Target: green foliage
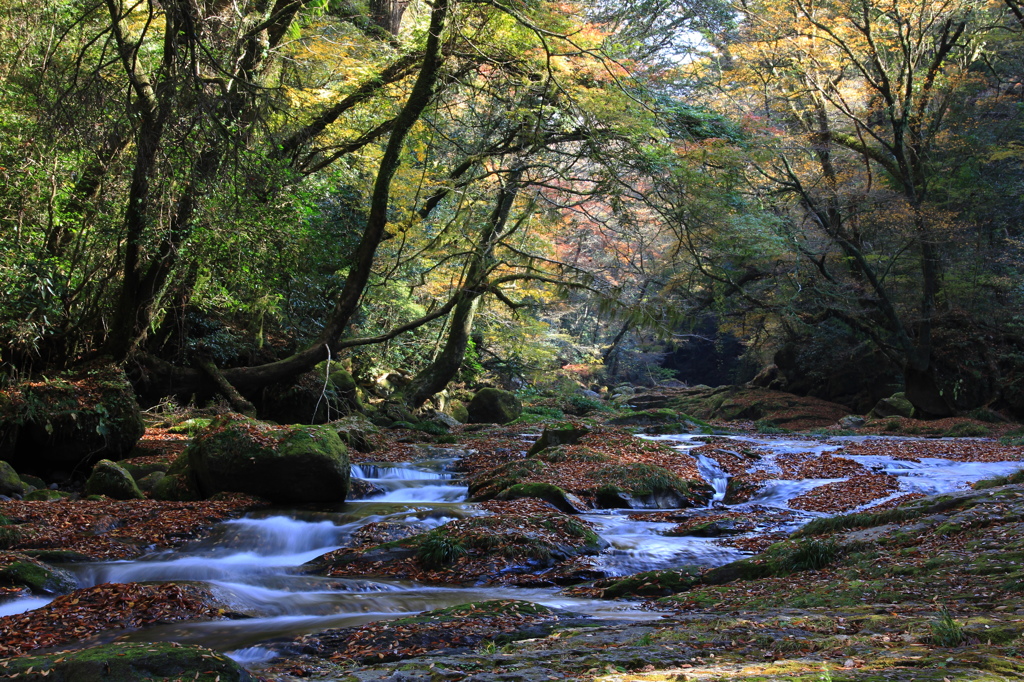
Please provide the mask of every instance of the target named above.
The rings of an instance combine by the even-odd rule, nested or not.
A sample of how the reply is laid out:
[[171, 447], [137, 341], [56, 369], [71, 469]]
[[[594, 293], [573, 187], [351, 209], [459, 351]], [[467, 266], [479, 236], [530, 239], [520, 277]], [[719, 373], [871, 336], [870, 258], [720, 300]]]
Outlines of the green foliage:
[[448, 535], [438, 528], [430, 533], [419, 546], [417, 553], [418, 560], [428, 569], [440, 569], [448, 566], [467, 554], [467, 549], [460, 541]]
[[777, 426], [772, 420], [766, 419], [761, 419], [754, 422], [754, 425], [758, 432], [764, 434], [771, 435], [791, 433], [790, 430]]
[[978, 490], [988, 489], [1005, 485], [1016, 484], [1020, 484], [1024, 483], [1024, 468], [1006, 476], [999, 477], [978, 481], [972, 485], [973, 489]]
[[966, 641], [966, 634], [962, 626], [955, 621], [949, 611], [944, 607], [942, 607], [939, 614], [939, 618], [930, 622], [931, 636], [931, 642], [937, 646], [944, 647], [954, 647], [958, 646]]
[[777, 543], [769, 553], [769, 561], [774, 571], [780, 574], [809, 570], [819, 570], [828, 566], [835, 562], [842, 554], [840, 546], [833, 540], [810, 539], [793, 543]]
[[991, 429], [983, 425], [969, 422], [962, 422], [952, 426], [942, 434], [947, 437], [982, 437], [990, 435]]
[[1019, 429], [1014, 429], [1007, 432], [999, 438], [1001, 444], [1011, 446], [1024, 446], [1024, 428], [1017, 428]]
[[610, 412], [615, 410], [603, 401], [585, 396], [577, 393], [566, 398], [563, 402], [563, 408], [565, 413], [579, 416], [583, 416], [595, 412]]

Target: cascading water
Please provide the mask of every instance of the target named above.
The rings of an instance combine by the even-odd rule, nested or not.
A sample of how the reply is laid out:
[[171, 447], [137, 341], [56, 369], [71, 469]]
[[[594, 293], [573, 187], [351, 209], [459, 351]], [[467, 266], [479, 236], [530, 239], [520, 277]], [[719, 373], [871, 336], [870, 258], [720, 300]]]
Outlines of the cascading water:
[[[256, 645], [267, 640], [396, 617], [478, 600], [504, 598], [531, 600], [547, 606], [618, 619], [659, 617], [655, 612], [636, 610], [627, 604], [561, 597], [552, 589], [428, 587], [400, 581], [342, 579], [303, 575], [300, 567], [309, 560], [344, 545], [365, 525], [376, 521], [398, 522], [423, 532], [455, 519], [480, 512], [465, 502], [467, 487], [447, 470], [450, 460], [431, 463], [356, 465], [351, 473], [381, 492], [368, 499], [349, 502], [334, 512], [281, 512], [256, 515], [219, 524], [207, 539], [171, 552], [156, 553], [138, 560], [69, 566], [83, 587], [107, 581], [206, 581], [215, 595], [233, 610], [251, 617], [241, 620], [178, 624], [151, 628], [128, 635], [133, 639], [199, 642], [229, 652], [241, 662], [257, 662], [273, 656], [273, 651]], [[745, 555], [710, 538], [668, 536], [675, 523], [638, 521], [631, 510], [604, 510], [582, 515], [611, 546], [596, 559], [595, 567], [611, 576], [656, 569], [689, 566], [718, 566]], [[849, 456], [872, 470], [889, 472], [901, 480], [904, 490], [929, 494], [952, 489], [963, 483], [1014, 471], [1020, 463], [961, 463], [933, 458], [909, 463], [884, 456]], [[753, 500], [733, 508], [758, 515], [758, 505], [785, 508], [794, 497], [834, 479], [783, 480], [774, 458], [791, 453], [821, 454], [839, 447], [834, 443], [735, 436], [736, 443], [751, 444], [766, 453], [755, 465], [771, 477]], [[715, 490], [713, 505], [723, 502], [729, 477], [714, 459], [696, 452], [697, 467]], [[49, 600], [32, 598], [0, 604], [0, 616], [43, 606]], [[698, 435], [657, 436], [685, 452], [705, 443]], [[820, 513], [793, 514], [786, 531]]]

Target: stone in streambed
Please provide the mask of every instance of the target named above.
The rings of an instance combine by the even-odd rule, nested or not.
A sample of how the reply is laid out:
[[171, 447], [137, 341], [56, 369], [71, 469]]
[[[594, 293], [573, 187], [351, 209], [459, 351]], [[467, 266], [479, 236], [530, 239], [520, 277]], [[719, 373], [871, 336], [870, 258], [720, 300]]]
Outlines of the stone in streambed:
[[77, 581], [68, 571], [51, 566], [19, 552], [2, 552], [0, 556], [0, 587], [19, 588], [28, 588], [34, 594], [56, 594], [69, 592], [77, 588]]
[[[221, 492], [245, 493], [281, 503], [334, 502], [344, 501], [348, 493], [350, 466], [345, 445], [331, 426], [276, 426], [239, 415], [228, 415], [215, 422], [194, 440], [186, 451], [187, 471], [182, 474], [190, 477], [199, 493], [206, 497]], [[166, 477], [157, 487], [158, 492], [165, 486]], [[177, 473], [174, 466], [167, 474]]]
[[156, 680], [185, 679], [200, 682], [246, 682], [253, 679], [245, 669], [227, 657], [203, 647], [173, 643], [135, 643], [121, 642], [69, 652], [22, 656], [5, 661], [4, 673], [19, 680], [39, 682], [126, 682], [130, 680]]

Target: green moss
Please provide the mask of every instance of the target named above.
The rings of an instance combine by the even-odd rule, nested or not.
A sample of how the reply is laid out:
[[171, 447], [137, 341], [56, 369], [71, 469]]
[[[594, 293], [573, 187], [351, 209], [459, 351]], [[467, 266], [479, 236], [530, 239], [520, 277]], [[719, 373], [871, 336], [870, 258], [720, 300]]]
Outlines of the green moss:
[[116, 643], [74, 651], [40, 655], [22, 656], [6, 660], [5, 675], [17, 675], [20, 679], [53, 682], [75, 682], [81, 680], [100, 682], [139, 682], [147, 680], [186, 679], [198, 682], [241, 682], [252, 678], [243, 668], [229, 658], [203, 647], [158, 642], [154, 643]]
[[643, 572], [624, 578], [599, 581], [595, 586], [603, 588], [602, 597], [608, 599], [626, 596], [663, 596], [684, 591], [700, 583], [701, 567]]
[[569, 513], [577, 511], [571, 503], [566, 499], [566, 492], [557, 486], [547, 483], [539, 483], [533, 482], [515, 484], [499, 493], [494, 499], [503, 500], [512, 500], [524, 498], [536, 498], [549, 502], [561, 511]]
[[39, 489], [31, 492], [24, 496], [25, 501], [53, 501], [63, 499], [70, 496], [68, 492], [46, 489]]
[[592, 478], [598, 484], [595, 491], [598, 497], [599, 504], [614, 503], [614, 495], [624, 492], [637, 497], [657, 496], [668, 493], [675, 493], [689, 501], [691, 505], [702, 506], [710, 499], [713, 491], [704, 481], [686, 481], [663, 467], [646, 464], [632, 463], [611, 465], [596, 471]]
[[66, 571], [52, 567], [24, 555], [17, 554], [0, 557], [0, 586], [27, 587], [35, 594], [48, 594], [68, 592], [76, 588], [77, 583], [73, 576]]
[[549, 463], [578, 462], [605, 462], [612, 461], [610, 457], [593, 449], [580, 446], [571, 447], [569, 446], [556, 446], [546, 448], [534, 455], [535, 458]]
[[468, 490], [470, 502], [486, 501], [494, 498], [503, 491], [545, 470], [547, 465], [542, 461], [534, 459], [512, 461], [476, 477], [469, 482]]

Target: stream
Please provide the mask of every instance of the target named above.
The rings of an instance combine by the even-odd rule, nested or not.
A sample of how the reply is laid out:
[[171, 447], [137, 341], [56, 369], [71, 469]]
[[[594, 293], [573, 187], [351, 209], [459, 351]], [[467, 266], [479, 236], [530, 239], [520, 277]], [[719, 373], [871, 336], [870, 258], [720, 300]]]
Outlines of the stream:
[[[204, 581], [230, 609], [251, 617], [235, 620], [155, 626], [121, 637], [141, 641], [170, 640], [197, 643], [222, 651], [244, 664], [264, 662], [276, 656], [272, 641], [327, 629], [399, 617], [473, 601], [505, 598], [526, 600], [599, 618], [644, 620], [662, 615], [631, 603], [566, 597], [553, 588], [473, 587], [435, 587], [397, 580], [327, 578], [300, 574], [299, 566], [346, 543], [363, 525], [381, 520], [412, 523], [426, 531], [456, 518], [482, 513], [466, 501], [467, 487], [451, 472], [455, 459], [439, 459], [411, 464], [355, 464], [351, 473], [383, 491], [370, 499], [347, 502], [334, 509], [316, 511], [289, 509], [265, 510], [218, 524], [206, 538], [172, 551], [153, 553], [138, 560], [68, 565], [82, 588], [106, 582], [155, 581]], [[612, 576], [685, 565], [718, 566], [745, 556], [740, 550], [717, 544], [714, 539], [663, 535], [676, 524], [630, 520], [628, 508], [581, 514], [611, 546], [597, 558], [596, 567]], [[900, 477], [901, 491], [892, 497], [910, 492], [933, 494], [1020, 469], [1021, 462], [961, 463], [932, 457], [915, 463], [882, 456], [846, 456], [876, 471], [884, 471]], [[840, 447], [843, 437], [820, 441], [765, 437], [734, 436], [738, 448], [749, 444], [770, 452], [755, 465], [772, 474], [774, 456], [795, 452], [820, 454]], [[786, 502], [815, 487], [840, 479], [772, 480], [751, 500], [730, 509], [786, 508]], [[713, 459], [699, 456], [699, 471], [717, 491], [712, 505], [721, 505], [729, 477]], [[685, 451], [703, 444], [699, 435], [650, 436]], [[47, 599], [31, 598], [0, 604], [0, 616], [43, 606]], [[795, 510], [782, 526], [769, 529], [790, 531], [823, 514]]]

